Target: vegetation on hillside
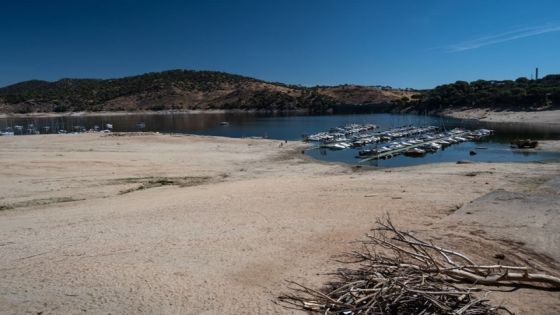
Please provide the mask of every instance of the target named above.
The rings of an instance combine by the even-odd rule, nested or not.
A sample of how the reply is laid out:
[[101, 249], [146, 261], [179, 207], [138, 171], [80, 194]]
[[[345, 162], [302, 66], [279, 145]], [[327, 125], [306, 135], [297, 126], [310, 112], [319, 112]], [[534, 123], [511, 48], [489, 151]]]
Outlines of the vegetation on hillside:
[[290, 110], [303, 110], [314, 113], [339, 112], [406, 111], [412, 110], [435, 113], [452, 108], [480, 108], [520, 110], [540, 110], [560, 107], [560, 75], [550, 75], [538, 80], [519, 78], [515, 80], [491, 81], [479, 80], [471, 82], [462, 81], [438, 86], [432, 90], [420, 91], [393, 89], [389, 87], [372, 87], [349, 85], [307, 87], [268, 82], [248, 77], [220, 72], [204, 71], [173, 70], [115, 79], [64, 79], [54, 82], [34, 80], [23, 82], [0, 89], [0, 112], [15, 112], [19, 113], [42, 112], [99, 111], [173, 110], [194, 109]]
[[[326, 112], [338, 105], [348, 104], [348, 100], [336, 93], [329, 93], [329, 87], [307, 87], [267, 82], [247, 77], [220, 72], [204, 71], [173, 70], [109, 80], [91, 79], [64, 79], [54, 82], [32, 80], [5, 87], [0, 89], [0, 111], [25, 113], [30, 112], [50, 112], [120, 110], [209, 109], [306, 110], [310, 112]], [[357, 92], [371, 97], [360, 97], [368, 100], [367, 104], [388, 103], [395, 98], [390, 92], [373, 87], [363, 87], [363, 90]]]
[[419, 110], [425, 110], [431, 112], [437, 112], [449, 108], [489, 108], [499, 110], [507, 109], [512, 110], [540, 110], [560, 107], [560, 75], [550, 75], [538, 80], [532, 80], [522, 77], [515, 80], [491, 81], [479, 80], [471, 82], [460, 81], [450, 84], [440, 85], [433, 89], [420, 94], [413, 95], [411, 100], [408, 104]]
[[20, 83], [0, 89], [0, 96], [9, 104], [18, 104], [39, 107], [43, 106], [46, 111], [65, 111], [98, 110], [102, 109], [104, 103], [117, 98], [135, 95], [143, 95], [147, 97], [177, 90], [187, 90], [205, 92], [217, 89], [226, 85], [233, 85], [251, 82], [258, 82], [255, 79], [218, 72], [173, 70], [159, 73], [149, 73], [142, 75], [108, 80], [86, 79], [64, 79], [54, 82], [50, 82], [33, 80]]

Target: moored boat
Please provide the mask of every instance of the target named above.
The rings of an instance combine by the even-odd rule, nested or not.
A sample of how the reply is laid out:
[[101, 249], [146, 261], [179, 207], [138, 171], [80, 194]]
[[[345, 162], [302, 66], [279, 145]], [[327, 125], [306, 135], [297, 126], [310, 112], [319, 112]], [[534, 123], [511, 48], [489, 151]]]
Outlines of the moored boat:
[[12, 128], [9, 127], [5, 129], [0, 132], [0, 136], [14, 136], [15, 134]]
[[418, 148], [412, 148], [404, 152], [405, 157], [406, 156], [413, 157], [421, 157], [425, 155], [426, 153], [426, 151], [422, 149]]

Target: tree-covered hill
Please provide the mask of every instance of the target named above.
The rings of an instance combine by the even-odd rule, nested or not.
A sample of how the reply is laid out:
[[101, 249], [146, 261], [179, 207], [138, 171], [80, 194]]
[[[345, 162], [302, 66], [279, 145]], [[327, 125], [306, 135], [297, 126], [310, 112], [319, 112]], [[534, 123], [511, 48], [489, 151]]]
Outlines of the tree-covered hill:
[[115, 79], [64, 79], [54, 82], [31, 80], [0, 88], [0, 112], [11, 113], [91, 111], [179, 110], [194, 109], [287, 110], [300, 110], [319, 113], [333, 111], [357, 112], [362, 111], [414, 111], [435, 113], [451, 109], [481, 108], [519, 110], [538, 110], [560, 108], [560, 75], [550, 75], [538, 80], [519, 78], [515, 80], [490, 81], [480, 80], [470, 82], [462, 81], [438, 86], [431, 90], [417, 91], [395, 89], [379, 86], [374, 87], [350, 85], [305, 87], [265, 81], [243, 76], [220, 72], [180, 70], [172, 70]]
[[560, 108], [560, 75], [549, 75], [537, 80], [530, 80], [524, 77], [514, 80], [491, 81], [479, 80], [471, 82], [460, 81], [450, 84], [440, 85], [433, 89], [420, 94], [413, 95], [412, 100], [408, 105], [416, 109], [431, 112], [437, 112], [451, 108], [488, 108], [498, 110], [508, 109], [511, 110], [539, 110], [556, 108]]
[[349, 101], [355, 99], [363, 100], [365, 105], [386, 104], [412, 92], [374, 87], [363, 87], [352, 91], [356, 96], [350, 98], [337, 87], [318, 87], [312, 88], [274, 83], [228, 73], [207, 71], [172, 70], [116, 79], [64, 79], [54, 82], [34, 80], [23, 82], [0, 89], [0, 111], [21, 113], [36, 112], [99, 111], [119, 111], [180, 109], [219, 109], [306, 110], [312, 112], [324, 112], [341, 105], [357, 105]]

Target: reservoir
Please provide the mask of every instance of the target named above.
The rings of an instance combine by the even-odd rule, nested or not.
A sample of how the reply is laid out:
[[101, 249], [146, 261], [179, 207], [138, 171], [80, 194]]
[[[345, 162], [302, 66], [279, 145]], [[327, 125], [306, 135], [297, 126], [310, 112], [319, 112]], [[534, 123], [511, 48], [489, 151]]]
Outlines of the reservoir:
[[[331, 128], [354, 123], [363, 124], [376, 124], [382, 130], [409, 125], [422, 126], [433, 125], [445, 130], [456, 128], [476, 129], [483, 128], [494, 130], [494, 134], [477, 141], [470, 141], [456, 144], [418, 158], [399, 156], [386, 160], [369, 161], [361, 164], [385, 167], [393, 167], [442, 162], [455, 162], [461, 160], [468, 160], [484, 162], [532, 162], [552, 160], [560, 160], [560, 153], [510, 149], [510, 142], [516, 139], [555, 140], [560, 139], [560, 130], [559, 126], [534, 125], [518, 123], [491, 123], [421, 115], [403, 114], [318, 115], [265, 114], [257, 113], [177, 113], [159, 114], [100, 115], [20, 118], [14, 117], [0, 119], [0, 130], [17, 126], [23, 126], [22, 134], [31, 127], [38, 133], [56, 133], [60, 130], [65, 130], [70, 133], [78, 126], [82, 131], [97, 128], [101, 130], [108, 124], [112, 125], [114, 132], [128, 132], [139, 131], [169, 133], [178, 133], [230, 137], [258, 137], [288, 141], [301, 140], [302, 136], [328, 130]], [[361, 161], [355, 157], [360, 149], [334, 150], [316, 148], [305, 152], [310, 156], [319, 160], [357, 164]], [[471, 155], [471, 150], [477, 154]]]

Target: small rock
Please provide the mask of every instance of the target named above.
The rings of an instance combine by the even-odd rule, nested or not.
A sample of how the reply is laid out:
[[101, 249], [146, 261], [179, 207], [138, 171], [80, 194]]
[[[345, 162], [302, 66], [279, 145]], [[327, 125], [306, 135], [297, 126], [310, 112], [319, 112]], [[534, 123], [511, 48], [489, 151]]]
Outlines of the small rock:
[[505, 255], [500, 253], [499, 253], [495, 255], [494, 254], [494, 258], [501, 260], [505, 259]]

